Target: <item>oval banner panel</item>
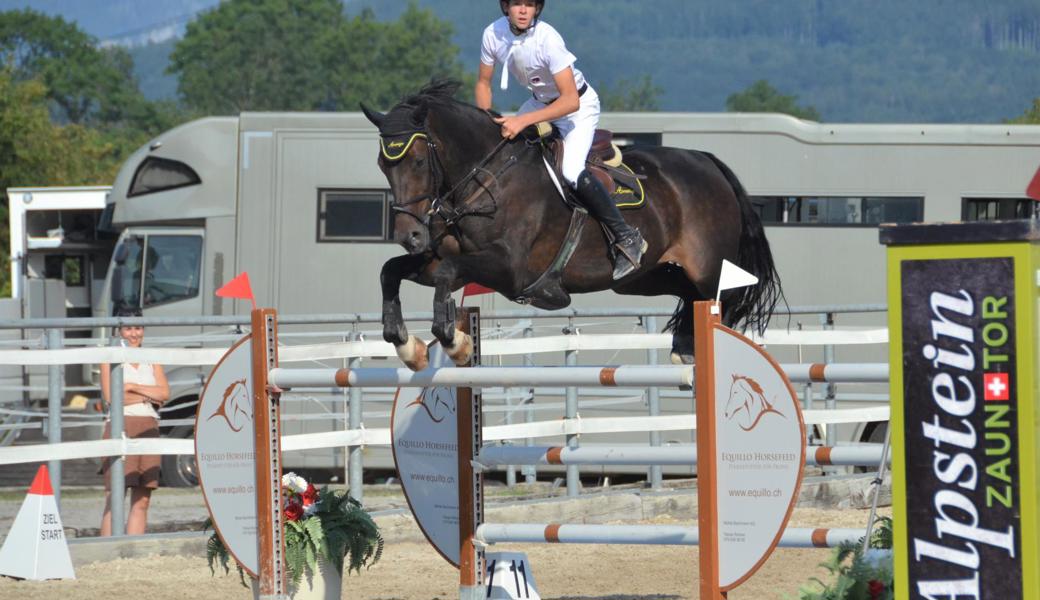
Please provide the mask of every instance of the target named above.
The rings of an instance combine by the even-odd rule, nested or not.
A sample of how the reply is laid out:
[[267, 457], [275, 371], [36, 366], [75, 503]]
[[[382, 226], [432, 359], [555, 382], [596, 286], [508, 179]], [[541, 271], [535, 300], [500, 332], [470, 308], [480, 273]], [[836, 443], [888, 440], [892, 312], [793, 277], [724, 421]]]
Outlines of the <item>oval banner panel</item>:
[[231, 347], [210, 374], [199, 401], [195, 427], [195, 450], [201, 488], [216, 531], [231, 554], [251, 576], [258, 577], [258, 555], [255, 484], [256, 480], [254, 426], [253, 418], [252, 347], [250, 336], [246, 336]]
[[[391, 435], [393, 455], [406, 499], [422, 532], [438, 552], [457, 568], [460, 560], [458, 472], [457, 388], [437, 387], [417, 390], [402, 388], [397, 391], [391, 417]], [[429, 367], [449, 367], [454, 365], [437, 343], [429, 346]]]
[[722, 590], [732, 589], [751, 576], [766, 559], [778, 543], [796, 502], [804, 465], [805, 437], [801, 406], [789, 381], [777, 363], [751, 340], [728, 328], [716, 324], [714, 332], [716, 455], [719, 557], [719, 585]]

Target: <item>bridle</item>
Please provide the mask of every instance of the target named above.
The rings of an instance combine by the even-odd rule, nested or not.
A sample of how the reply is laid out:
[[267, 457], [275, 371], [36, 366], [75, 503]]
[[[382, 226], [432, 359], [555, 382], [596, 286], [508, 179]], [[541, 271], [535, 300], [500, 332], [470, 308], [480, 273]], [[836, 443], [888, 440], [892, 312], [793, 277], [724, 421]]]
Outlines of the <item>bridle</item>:
[[[459, 222], [466, 217], [475, 216], [491, 217], [497, 210], [497, 201], [493, 188], [497, 187], [498, 179], [509, 167], [516, 163], [516, 156], [511, 156], [497, 172], [492, 172], [486, 167], [510, 140], [504, 138], [460, 180], [444, 193], [439, 193], [445, 186], [443, 165], [437, 151], [438, 145], [425, 130], [417, 129], [403, 132], [380, 133], [380, 148], [383, 158], [392, 164], [403, 160], [417, 140], [421, 139], [427, 144], [430, 159], [428, 160], [432, 189], [411, 199], [391, 202], [390, 207], [393, 212], [404, 214], [418, 221], [429, 233], [435, 217], [444, 221], [445, 227], [435, 238], [430, 238], [429, 247], [434, 250], [447, 235], [461, 236]], [[486, 192], [492, 201], [490, 209], [468, 209], [470, 202]], [[456, 194], [471, 181], [477, 182], [480, 188], [459, 203], [455, 201]], [[406, 208], [427, 200], [431, 201], [430, 209], [422, 217]], [[387, 143], [387, 139], [401, 139], [406, 137], [408, 141], [403, 143], [403, 148], [395, 154], [390, 151], [398, 142]], [[485, 183], [478, 178], [482, 173], [490, 177], [490, 182]]]

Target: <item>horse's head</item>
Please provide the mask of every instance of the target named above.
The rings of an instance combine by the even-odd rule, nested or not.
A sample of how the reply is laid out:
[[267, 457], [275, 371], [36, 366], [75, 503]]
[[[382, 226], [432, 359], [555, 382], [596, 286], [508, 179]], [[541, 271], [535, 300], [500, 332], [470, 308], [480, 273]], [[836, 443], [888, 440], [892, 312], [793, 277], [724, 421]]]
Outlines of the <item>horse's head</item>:
[[411, 254], [419, 254], [431, 250], [430, 224], [433, 213], [433, 202], [438, 197], [443, 176], [425, 123], [427, 111], [425, 103], [413, 104], [401, 103], [385, 114], [374, 111], [362, 105], [362, 109], [367, 118], [380, 129], [380, 153], [377, 164], [388, 180], [393, 196], [391, 207], [394, 213], [394, 241], [402, 246]]
[[446, 234], [444, 227], [430, 234], [435, 222], [444, 225], [458, 222], [459, 214], [456, 210], [457, 194], [465, 194], [468, 185], [475, 185], [473, 179], [482, 159], [489, 159], [496, 144], [502, 141], [498, 126], [494, 124], [488, 113], [454, 98], [460, 82], [449, 80], [435, 80], [384, 114], [361, 105], [364, 114], [379, 129], [380, 143], [379, 166], [389, 182], [394, 198], [391, 208], [394, 212], [394, 241], [402, 245], [411, 254], [421, 254], [435, 249]]

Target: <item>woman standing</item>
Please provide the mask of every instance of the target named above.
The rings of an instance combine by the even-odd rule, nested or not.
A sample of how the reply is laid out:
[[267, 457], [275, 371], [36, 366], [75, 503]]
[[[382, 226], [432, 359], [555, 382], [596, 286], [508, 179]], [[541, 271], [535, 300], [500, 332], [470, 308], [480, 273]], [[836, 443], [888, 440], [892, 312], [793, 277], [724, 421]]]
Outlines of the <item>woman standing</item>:
[[[123, 407], [125, 433], [128, 438], [159, 438], [159, 416], [157, 410], [169, 397], [169, 386], [161, 364], [123, 363]], [[132, 455], [125, 458], [125, 486], [131, 490], [131, 502], [126, 529], [128, 535], [145, 534], [151, 491], [158, 487], [161, 459], [160, 455]], [[112, 460], [106, 459], [103, 471], [105, 476], [106, 498], [101, 527], [101, 536], [110, 536], [112, 531], [111, 514], [112, 491], [109, 469]], [[144, 335], [143, 327], [139, 325], [119, 327], [119, 334], [124, 345], [134, 348], [141, 347]], [[103, 399], [107, 406], [111, 406], [111, 368], [109, 364], [101, 364], [101, 383]], [[118, 317], [140, 317], [142, 313], [139, 308], [124, 308], [116, 312]], [[110, 422], [106, 422], [104, 438], [111, 438]]]

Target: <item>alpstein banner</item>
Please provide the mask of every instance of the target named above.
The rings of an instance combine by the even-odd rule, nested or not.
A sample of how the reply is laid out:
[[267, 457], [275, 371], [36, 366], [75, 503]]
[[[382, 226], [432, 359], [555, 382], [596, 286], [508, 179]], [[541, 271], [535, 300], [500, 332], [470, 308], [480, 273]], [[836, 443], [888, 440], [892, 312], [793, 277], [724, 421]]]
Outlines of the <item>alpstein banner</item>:
[[887, 246], [892, 462], [893, 554], [896, 598], [1033, 600], [1040, 597], [1040, 553], [1038, 532], [1038, 434], [1040, 430], [1037, 357], [1040, 340], [1040, 296], [1040, 222], [1033, 220], [880, 226], [880, 241]]
[[909, 582], [912, 597], [1023, 598], [1021, 553], [1022, 523], [1020, 517], [1018, 441], [1012, 427], [1018, 417], [1017, 381], [1014, 355], [1016, 320], [1013, 258], [963, 259], [907, 261], [902, 262], [903, 422], [906, 491], [908, 504]]

